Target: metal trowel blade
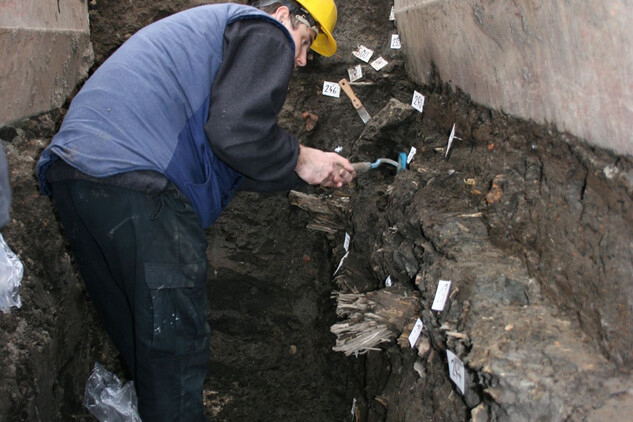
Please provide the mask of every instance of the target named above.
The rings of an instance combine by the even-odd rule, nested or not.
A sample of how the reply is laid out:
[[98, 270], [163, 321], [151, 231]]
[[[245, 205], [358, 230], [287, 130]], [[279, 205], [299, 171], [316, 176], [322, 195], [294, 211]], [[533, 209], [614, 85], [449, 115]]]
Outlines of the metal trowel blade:
[[360, 107], [362, 108], [357, 109], [359, 115], [363, 122], [364, 123], [366, 124], [371, 118], [371, 117], [364, 107]]

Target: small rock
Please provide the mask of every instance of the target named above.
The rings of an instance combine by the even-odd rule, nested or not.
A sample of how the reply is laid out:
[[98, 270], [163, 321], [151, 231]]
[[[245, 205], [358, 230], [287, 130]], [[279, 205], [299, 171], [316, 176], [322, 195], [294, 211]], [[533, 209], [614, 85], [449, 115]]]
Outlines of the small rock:
[[493, 204], [499, 201], [503, 194], [503, 190], [501, 184], [503, 181], [503, 175], [498, 175], [493, 179], [492, 186], [490, 192], [486, 196], [486, 200], [488, 204]]
[[319, 119], [319, 118], [316, 114], [307, 111], [302, 114], [302, 117], [305, 121], [305, 130], [308, 132], [314, 130]]
[[429, 339], [426, 337], [421, 337], [417, 344], [417, 350], [418, 356], [423, 357], [421, 358], [426, 357], [426, 356], [429, 352], [431, 347], [430, 344]]
[[413, 367], [415, 371], [419, 374], [420, 378], [424, 378], [425, 374], [425, 370], [423, 361], [421, 359], [417, 359], [413, 366]]

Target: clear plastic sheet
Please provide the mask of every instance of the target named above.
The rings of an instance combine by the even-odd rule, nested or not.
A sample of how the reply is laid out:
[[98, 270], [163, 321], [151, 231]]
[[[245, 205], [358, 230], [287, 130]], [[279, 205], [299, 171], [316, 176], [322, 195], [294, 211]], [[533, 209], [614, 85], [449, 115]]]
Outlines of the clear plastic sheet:
[[96, 362], [93, 371], [86, 384], [83, 405], [101, 422], [140, 422], [141, 420], [138, 414], [136, 393], [132, 380], [122, 385], [121, 381], [115, 375], [104, 369], [102, 365]]
[[14, 306], [18, 308], [22, 306], [18, 291], [23, 275], [23, 266], [20, 260], [11, 250], [0, 233], [0, 310], [5, 313], [9, 312], [10, 308]]

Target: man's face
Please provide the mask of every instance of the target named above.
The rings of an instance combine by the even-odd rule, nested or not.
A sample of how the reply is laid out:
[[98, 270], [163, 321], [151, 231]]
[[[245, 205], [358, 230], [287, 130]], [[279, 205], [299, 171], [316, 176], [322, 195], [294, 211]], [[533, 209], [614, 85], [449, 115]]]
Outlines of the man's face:
[[288, 29], [295, 43], [295, 70], [297, 66], [304, 67], [307, 63], [307, 54], [317, 34], [304, 23], [298, 22], [295, 29], [292, 26], [288, 7], [282, 6], [272, 15], [276, 18]]
[[295, 68], [298, 66], [304, 67], [307, 63], [307, 54], [316, 36], [315, 32], [306, 25], [302, 23], [298, 23], [296, 29], [293, 29], [289, 20], [288, 24], [284, 23], [288, 29], [295, 43]]

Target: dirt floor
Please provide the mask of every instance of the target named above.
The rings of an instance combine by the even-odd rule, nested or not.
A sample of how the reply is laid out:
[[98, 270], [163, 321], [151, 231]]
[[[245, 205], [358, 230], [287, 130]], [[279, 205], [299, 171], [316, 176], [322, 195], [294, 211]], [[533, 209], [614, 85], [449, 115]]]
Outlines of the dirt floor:
[[[396, 24], [388, 20], [391, 0], [339, 2], [338, 53], [330, 59], [315, 57], [306, 68], [297, 71], [279, 121], [305, 144], [339, 152], [353, 161], [371, 161], [417, 150], [405, 172], [386, 165], [360, 175], [353, 184], [337, 191], [307, 187], [299, 195], [239, 193], [208, 234], [210, 322], [213, 330], [210, 370], [205, 387], [205, 405], [211, 421], [398, 421], [609, 420], [633, 409], [631, 376], [633, 341], [630, 323], [632, 309], [633, 179], [631, 160], [589, 147], [574, 137], [482, 107], [438, 78], [428, 86], [416, 85], [407, 77], [403, 50], [391, 50], [389, 43]], [[22, 308], [0, 315], [0, 421], [95, 420], [82, 405], [84, 386], [95, 362], [124, 378], [123, 368], [95, 316], [70, 257], [50, 200], [38, 194], [34, 171], [36, 161], [62, 121], [64, 108], [0, 128], [0, 137], [9, 159], [13, 192], [12, 221], [1, 233], [26, 266], [21, 288]], [[137, 29], [176, 11], [207, 2], [159, 0], [145, 3], [122, 0], [93, 0], [89, 4], [94, 55], [99, 64]], [[361, 63], [352, 53], [359, 43], [371, 48], [390, 63], [379, 72], [363, 63], [364, 78], [352, 86], [373, 119], [365, 126], [345, 96], [334, 98], [321, 95], [324, 80], [334, 82], [348, 76], [347, 69]], [[450, 378], [447, 350], [453, 353], [465, 364], [463, 393]], [[452, 281], [444, 311], [430, 310], [440, 280]], [[348, 354], [332, 350], [358, 340], [360, 335], [381, 332], [376, 341], [366, 340]], [[418, 317], [425, 328], [413, 348], [406, 339]], [[423, 114], [410, 107], [414, 89], [427, 96]], [[305, 111], [319, 116], [315, 128], [306, 127]], [[454, 123], [457, 136], [447, 157], [446, 145]], [[349, 237], [349, 254], [344, 247], [346, 233]]]

